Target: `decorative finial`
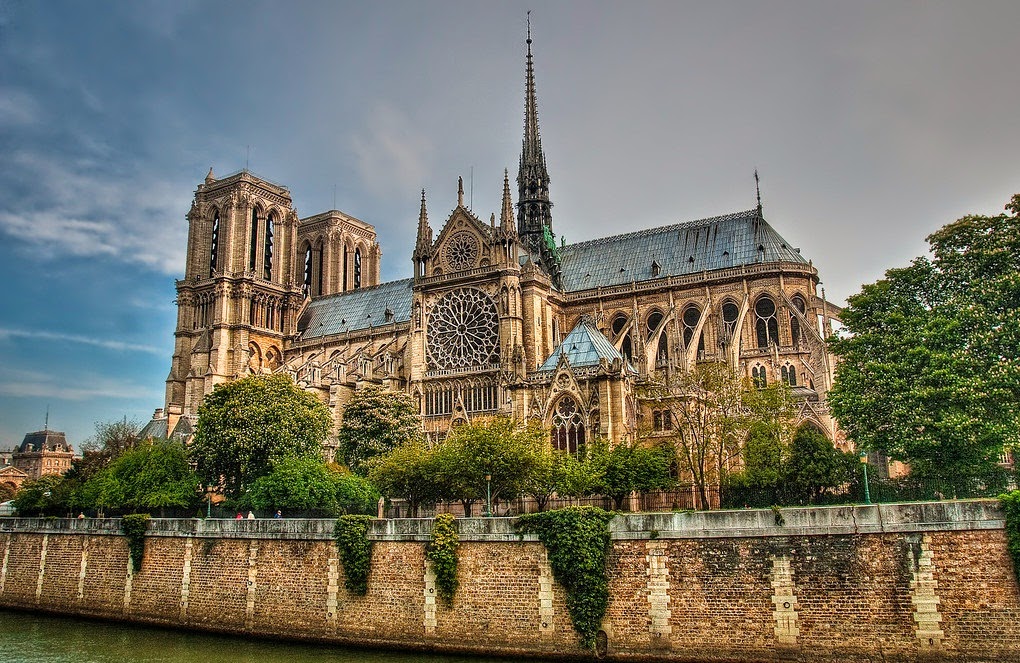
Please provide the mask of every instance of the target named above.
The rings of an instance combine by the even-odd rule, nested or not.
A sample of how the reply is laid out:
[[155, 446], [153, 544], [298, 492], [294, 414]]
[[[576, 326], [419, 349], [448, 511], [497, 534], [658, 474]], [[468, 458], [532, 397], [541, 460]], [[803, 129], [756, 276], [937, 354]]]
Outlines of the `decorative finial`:
[[531, 10], [527, 10], [527, 41], [526, 43], [530, 45], [532, 42], [530, 28], [530, 14]]
[[205, 184], [210, 184], [215, 181], [215, 177], [214, 175], [212, 166], [211, 166], [207, 175], [205, 179]]
[[464, 199], [463, 176], [458, 177], [458, 206], [462, 207], [464, 203]]
[[754, 175], [756, 186], [757, 210], [758, 215], [761, 216], [762, 214], [762, 205], [760, 191], [760, 186], [759, 177], [757, 169], [754, 170]]

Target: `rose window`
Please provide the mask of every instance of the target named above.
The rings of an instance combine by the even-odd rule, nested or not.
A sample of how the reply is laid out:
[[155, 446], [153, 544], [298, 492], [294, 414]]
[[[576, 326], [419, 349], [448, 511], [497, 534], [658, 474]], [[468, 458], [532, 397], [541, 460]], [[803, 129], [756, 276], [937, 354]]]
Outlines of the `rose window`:
[[446, 294], [436, 304], [430, 313], [428, 323], [428, 352], [437, 369], [451, 369], [499, 363], [498, 332], [498, 317], [495, 303], [482, 291], [472, 288], [463, 288]]
[[462, 271], [475, 267], [478, 261], [479, 249], [479, 243], [477, 239], [471, 232], [461, 231], [452, 235], [450, 239], [444, 244], [443, 255], [447, 264], [452, 271]]

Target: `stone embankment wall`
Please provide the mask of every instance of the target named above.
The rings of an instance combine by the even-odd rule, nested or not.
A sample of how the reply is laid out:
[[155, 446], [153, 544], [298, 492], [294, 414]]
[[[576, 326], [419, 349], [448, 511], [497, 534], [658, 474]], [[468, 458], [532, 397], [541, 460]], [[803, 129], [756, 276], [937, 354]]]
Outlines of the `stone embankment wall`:
[[[611, 599], [600, 639], [609, 658], [671, 660], [1020, 661], [1020, 594], [1006, 546], [1003, 516], [995, 501], [920, 504], [744, 511], [623, 515], [613, 520], [609, 571]], [[433, 576], [424, 555], [432, 520], [383, 520], [374, 522], [372, 569], [366, 597], [347, 593], [329, 520], [152, 520], [141, 571], [133, 574], [118, 520], [0, 519], [0, 606], [227, 632], [400, 648], [557, 657], [584, 656], [571, 625], [562, 588], [554, 582], [544, 546], [532, 537], [517, 538], [508, 519], [459, 519], [459, 588], [452, 608], [436, 602]]]

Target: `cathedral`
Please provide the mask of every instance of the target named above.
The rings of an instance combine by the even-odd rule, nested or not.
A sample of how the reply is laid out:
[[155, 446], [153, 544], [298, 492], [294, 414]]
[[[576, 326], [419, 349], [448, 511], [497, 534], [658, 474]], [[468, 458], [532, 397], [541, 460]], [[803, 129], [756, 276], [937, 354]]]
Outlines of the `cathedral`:
[[187, 215], [189, 229], [185, 277], [177, 283], [178, 315], [174, 356], [166, 385], [166, 435], [189, 435], [201, 400], [217, 385], [252, 373], [284, 372], [329, 404], [336, 422], [352, 393], [368, 386], [408, 392], [419, 406], [425, 434], [440, 440], [453, 424], [501, 414], [545, 424], [554, 446], [571, 452], [597, 435], [617, 444], [672, 425], [640, 397], [641, 385], [666, 373], [692, 371], [698, 362], [723, 361], [756, 384], [787, 383], [797, 399], [801, 420], [810, 421], [837, 443], [844, 442], [825, 405], [825, 395], [832, 384], [833, 362], [823, 341], [840, 310], [820, 297], [818, 270], [765, 220], [760, 200], [754, 209], [571, 244], [557, 239], [553, 222], [553, 198], [539, 128], [532, 40], [528, 34], [525, 72], [525, 123], [514, 198], [508, 174], [504, 174], [500, 218], [479, 219], [465, 203], [461, 181], [452, 213], [445, 219], [430, 221], [423, 190], [410, 278], [380, 283], [381, 252], [374, 226], [336, 210], [298, 219], [288, 189], [244, 171], [219, 178], [210, 170]]

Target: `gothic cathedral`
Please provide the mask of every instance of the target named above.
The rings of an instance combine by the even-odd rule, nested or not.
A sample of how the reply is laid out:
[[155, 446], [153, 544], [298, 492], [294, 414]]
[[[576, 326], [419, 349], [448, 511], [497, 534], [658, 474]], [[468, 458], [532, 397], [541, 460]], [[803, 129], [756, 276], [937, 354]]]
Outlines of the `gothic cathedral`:
[[572, 451], [597, 435], [616, 443], [667, 424], [639, 397], [641, 384], [666, 372], [691, 371], [698, 362], [723, 361], [758, 384], [782, 381], [790, 386], [804, 418], [839, 443], [844, 442], [824, 403], [834, 369], [823, 339], [840, 310], [818, 295], [819, 272], [765, 221], [760, 201], [755, 209], [572, 244], [556, 243], [549, 178], [539, 128], [531, 34], [527, 40], [524, 135], [513, 203], [509, 176], [504, 176], [500, 217], [482, 221], [464, 203], [463, 183], [458, 188], [456, 207], [434, 236], [422, 191], [411, 279], [379, 283], [381, 251], [372, 225], [335, 210], [299, 220], [288, 190], [244, 171], [219, 179], [211, 171], [197, 189], [190, 213], [185, 277], [178, 282], [176, 345], [166, 389], [167, 432], [190, 432], [200, 401], [218, 384], [255, 372], [285, 372], [329, 404], [338, 422], [343, 405], [355, 391], [370, 385], [411, 393], [419, 405], [425, 433], [437, 440], [455, 423], [501, 414], [545, 424], [556, 447]]

